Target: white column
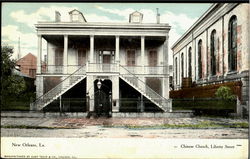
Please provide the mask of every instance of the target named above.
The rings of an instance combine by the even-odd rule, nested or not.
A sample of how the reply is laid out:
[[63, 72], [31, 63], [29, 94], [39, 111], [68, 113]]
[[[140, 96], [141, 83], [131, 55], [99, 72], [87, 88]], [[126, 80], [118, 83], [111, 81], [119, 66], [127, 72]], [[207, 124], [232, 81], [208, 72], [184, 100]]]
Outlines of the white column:
[[116, 45], [115, 58], [115, 62], [118, 63], [120, 62], [119, 49], [119, 40], [120, 42], [119, 36], [116, 36]]
[[120, 98], [119, 92], [120, 94], [119, 89], [119, 76], [113, 76], [112, 79], [112, 112], [119, 112], [119, 104], [120, 106], [119, 101], [119, 96]]
[[87, 78], [87, 82], [86, 91], [89, 95], [89, 100], [90, 98], [89, 105], [89, 110], [90, 112], [94, 111], [94, 82], [93, 78], [94, 80], [93, 76], [88, 76]]
[[90, 35], [90, 55], [89, 59], [90, 63], [94, 63], [94, 36], [92, 35]]
[[169, 36], [166, 36], [166, 39], [164, 43], [163, 50], [164, 68], [164, 75], [162, 81], [162, 96], [166, 98], [167, 100], [169, 97], [169, 71], [168, 56], [168, 42]]
[[64, 74], [67, 74], [68, 72], [68, 68], [67, 70], [68, 66], [68, 35], [64, 35], [64, 49], [63, 60], [64, 70]]
[[42, 49], [42, 36], [40, 35], [38, 35], [38, 47], [37, 62], [37, 74], [41, 74], [41, 63]]
[[143, 36], [141, 36], [141, 66], [145, 67], [144, 66], [145, 56], [145, 37]]

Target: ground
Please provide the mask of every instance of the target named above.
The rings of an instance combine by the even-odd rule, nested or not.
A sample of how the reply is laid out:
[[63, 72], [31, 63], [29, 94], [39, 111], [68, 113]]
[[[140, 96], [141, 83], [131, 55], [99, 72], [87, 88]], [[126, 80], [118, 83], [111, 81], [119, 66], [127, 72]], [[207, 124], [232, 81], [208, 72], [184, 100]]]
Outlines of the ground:
[[60, 117], [56, 118], [37, 118], [15, 117], [1, 117], [1, 137], [72, 137], [87, 138], [91, 137], [98, 138], [130, 138], [134, 137], [147, 138], [185, 138], [190, 139], [194, 138], [211, 139], [248, 139], [248, 121], [243, 119], [222, 118], [214, 117], [177, 118], [100, 118], [96, 119], [78, 118], [64, 118]]

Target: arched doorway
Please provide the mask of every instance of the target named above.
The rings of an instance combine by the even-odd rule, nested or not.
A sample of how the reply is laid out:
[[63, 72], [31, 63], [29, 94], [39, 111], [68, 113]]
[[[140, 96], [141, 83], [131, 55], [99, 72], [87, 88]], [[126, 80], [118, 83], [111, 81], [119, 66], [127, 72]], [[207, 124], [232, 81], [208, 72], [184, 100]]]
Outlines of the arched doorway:
[[94, 81], [94, 111], [97, 116], [98, 117], [103, 116], [110, 117], [111, 115], [112, 105], [112, 81], [108, 79], [98, 79]]

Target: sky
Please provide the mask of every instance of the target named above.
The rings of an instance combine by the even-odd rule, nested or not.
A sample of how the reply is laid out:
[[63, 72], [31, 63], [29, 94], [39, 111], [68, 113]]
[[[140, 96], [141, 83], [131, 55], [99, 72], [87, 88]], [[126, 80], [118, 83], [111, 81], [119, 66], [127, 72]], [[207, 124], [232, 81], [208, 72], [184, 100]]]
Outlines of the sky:
[[[60, 12], [62, 21], [69, 21], [69, 16], [68, 12], [74, 9], [76, 9], [82, 12], [88, 22], [128, 22], [129, 14], [135, 11], [140, 11], [143, 15], [143, 23], [156, 23], [156, 8], [159, 8], [160, 18], [161, 23], [168, 23], [171, 27], [169, 35], [169, 48], [170, 58], [172, 55], [171, 47], [188, 29], [212, 4], [210, 3], [6, 3], [2, 3], [2, 39], [1, 44], [4, 45], [14, 46], [14, 51], [13, 58], [17, 59], [18, 45], [18, 40], [20, 36], [20, 50], [22, 57], [29, 53], [37, 55], [37, 38], [35, 24], [39, 21], [54, 21], [55, 15], [55, 10]], [[46, 43], [43, 39], [43, 54], [46, 54]], [[172, 58], [168, 63], [172, 64]]]

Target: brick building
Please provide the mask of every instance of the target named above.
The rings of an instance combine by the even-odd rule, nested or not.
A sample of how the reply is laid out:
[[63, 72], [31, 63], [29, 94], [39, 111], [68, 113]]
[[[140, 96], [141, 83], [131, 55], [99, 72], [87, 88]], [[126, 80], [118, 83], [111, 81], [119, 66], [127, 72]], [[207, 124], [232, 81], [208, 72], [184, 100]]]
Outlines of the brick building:
[[[37, 57], [30, 53], [28, 53], [28, 54], [21, 58], [17, 60], [16, 65], [19, 67], [16, 69], [20, 70], [21, 73], [31, 78], [36, 78], [37, 62]], [[44, 62], [42, 62], [42, 70], [45, 70], [46, 68], [46, 63]], [[46, 59], [46, 56], [45, 57]]]
[[35, 78], [36, 76], [37, 60], [36, 56], [32, 55], [34, 54], [29, 53], [23, 57], [19, 59], [18, 59], [16, 63], [19, 68], [20, 72], [32, 78]]
[[182, 78], [188, 78], [192, 80], [192, 82], [199, 86], [204, 85], [220, 83], [224, 83], [230, 81], [242, 81], [241, 94], [242, 99], [241, 101], [242, 111], [248, 112], [249, 90], [249, 69], [250, 65], [249, 54], [249, 18], [249, 3], [220, 3], [218, 4], [213, 4], [175, 43], [172, 47], [173, 53], [173, 77], [174, 89], [178, 90], [182, 88], [184, 83]]

